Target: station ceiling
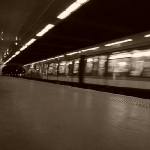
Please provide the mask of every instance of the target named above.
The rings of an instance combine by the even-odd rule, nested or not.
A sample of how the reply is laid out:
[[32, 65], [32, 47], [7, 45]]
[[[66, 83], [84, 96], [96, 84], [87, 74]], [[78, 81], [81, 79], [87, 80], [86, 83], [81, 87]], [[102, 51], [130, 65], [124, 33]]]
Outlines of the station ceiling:
[[[37, 38], [37, 40], [18, 55], [11, 60], [10, 63], [26, 64], [47, 58], [56, 56], [64, 53], [94, 45], [100, 43], [112, 40], [126, 36], [145, 31], [150, 30], [150, 23], [149, 18], [150, 10], [149, 8], [150, 4], [150, 0], [140, 0], [142, 1], [134, 0], [90, 0], [85, 4], [65, 19], [58, 19], [57, 16], [67, 8], [71, 4], [77, 0], [9, 0], [1, 0], [0, 11], [0, 28], [1, 32], [0, 37], [0, 51], [5, 53], [8, 49], [8, 55], [4, 58], [7, 60], [26, 43], [32, 38]], [[43, 36], [39, 38], [36, 37], [36, 34], [45, 27], [48, 23], [56, 25], [52, 29]], [[14, 45], [17, 41], [18, 45]]]

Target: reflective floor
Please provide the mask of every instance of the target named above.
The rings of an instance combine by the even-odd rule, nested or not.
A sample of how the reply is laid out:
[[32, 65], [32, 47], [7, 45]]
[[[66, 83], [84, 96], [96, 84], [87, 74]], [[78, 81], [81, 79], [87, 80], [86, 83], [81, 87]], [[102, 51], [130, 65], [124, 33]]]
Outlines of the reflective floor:
[[107, 93], [104, 99], [104, 93], [96, 91], [82, 89], [66, 86], [21, 79], [5, 77], [0, 77], [0, 150], [150, 150], [150, 108], [141, 107], [136, 105], [111, 100], [110, 98], [107, 98]]

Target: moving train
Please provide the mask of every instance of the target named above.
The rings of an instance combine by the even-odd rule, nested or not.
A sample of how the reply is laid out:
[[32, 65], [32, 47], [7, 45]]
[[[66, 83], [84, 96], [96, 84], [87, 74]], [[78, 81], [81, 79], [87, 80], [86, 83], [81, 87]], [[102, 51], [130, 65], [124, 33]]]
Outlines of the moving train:
[[[60, 83], [61, 84], [75, 85], [81, 87], [90, 88], [98, 90], [111, 92], [116, 93], [127, 94], [147, 98], [149, 98], [150, 88], [150, 31], [149, 31], [119, 39], [96, 45], [87, 48], [81, 49], [65, 54], [55, 57], [25, 65], [26, 70], [28, 69], [34, 68], [37, 75], [33, 77], [41, 77], [42, 80]], [[30, 76], [29, 72], [26, 76]]]

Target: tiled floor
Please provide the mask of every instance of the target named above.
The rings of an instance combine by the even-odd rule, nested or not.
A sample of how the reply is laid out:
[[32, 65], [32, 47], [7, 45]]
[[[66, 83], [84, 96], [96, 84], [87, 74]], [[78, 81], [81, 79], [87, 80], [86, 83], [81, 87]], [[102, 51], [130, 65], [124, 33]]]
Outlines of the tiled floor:
[[89, 90], [66, 86], [21, 79], [6, 77], [0, 77], [0, 150], [150, 150], [150, 111], [149, 107], [150, 101], [141, 99], [129, 97]]

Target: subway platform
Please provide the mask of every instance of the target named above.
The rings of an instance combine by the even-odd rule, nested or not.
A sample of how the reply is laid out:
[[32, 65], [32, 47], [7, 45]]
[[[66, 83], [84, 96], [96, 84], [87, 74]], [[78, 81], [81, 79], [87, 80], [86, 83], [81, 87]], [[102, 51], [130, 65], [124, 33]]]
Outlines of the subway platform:
[[102, 92], [86, 89], [48, 83], [18, 78], [0, 76], [0, 150], [149, 150], [150, 148], [150, 100], [126, 96]]

